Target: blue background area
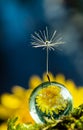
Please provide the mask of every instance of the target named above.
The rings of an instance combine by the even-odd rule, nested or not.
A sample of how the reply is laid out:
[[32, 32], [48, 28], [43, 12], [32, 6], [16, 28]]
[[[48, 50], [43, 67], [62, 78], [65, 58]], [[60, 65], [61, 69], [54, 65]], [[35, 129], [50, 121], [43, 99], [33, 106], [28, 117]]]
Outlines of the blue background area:
[[[49, 30], [53, 30], [57, 29], [60, 33], [63, 33], [65, 38], [64, 39], [71, 43], [63, 47], [63, 51], [59, 52], [55, 50], [55, 52], [50, 52], [49, 59], [50, 59], [49, 66], [49, 70], [56, 76], [59, 72], [60, 73], [64, 74], [67, 79], [72, 79], [79, 87], [79, 85], [83, 85], [83, 72], [82, 68], [83, 62], [82, 63], [83, 57], [83, 43], [82, 45], [83, 40], [83, 36], [82, 32], [83, 28], [82, 24], [83, 20], [82, 10], [83, 4], [81, 0], [76, 2], [69, 0], [71, 1], [68, 1], [58, 0], [62, 2], [57, 2], [57, 0], [55, 0], [54, 4], [53, 3], [54, 0], [41, 0], [9, 0], [1, 0], [0, 3], [0, 56], [0, 93], [2, 93], [10, 90], [10, 88], [14, 85], [20, 85], [26, 88], [28, 88], [28, 82], [30, 77], [34, 74], [38, 74], [41, 78], [44, 71], [45, 73], [46, 67], [45, 62], [46, 54], [45, 50], [37, 49], [32, 48], [31, 43], [31, 34], [32, 34], [36, 31], [40, 30], [44, 30], [46, 26], [47, 26]], [[76, 18], [80, 20], [76, 22]], [[75, 43], [77, 44], [72, 44]]]

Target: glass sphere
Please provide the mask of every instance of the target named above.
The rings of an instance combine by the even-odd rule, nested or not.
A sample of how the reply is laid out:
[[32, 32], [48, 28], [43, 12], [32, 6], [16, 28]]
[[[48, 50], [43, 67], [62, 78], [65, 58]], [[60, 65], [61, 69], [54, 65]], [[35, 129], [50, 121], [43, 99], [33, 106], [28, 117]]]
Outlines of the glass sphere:
[[36, 123], [44, 123], [48, 120], [50, 120], [57, 119], [63, 115], [65, 115], [69, 113], [72, 109], [73, 104], [72, 101], [72, 97], [70, 93], [65, 86], [59, 83], [55, 82], [44, 82], [34, 89], [30, 96], [29, 103], [30, 109], [30, 113], [32, 117]]

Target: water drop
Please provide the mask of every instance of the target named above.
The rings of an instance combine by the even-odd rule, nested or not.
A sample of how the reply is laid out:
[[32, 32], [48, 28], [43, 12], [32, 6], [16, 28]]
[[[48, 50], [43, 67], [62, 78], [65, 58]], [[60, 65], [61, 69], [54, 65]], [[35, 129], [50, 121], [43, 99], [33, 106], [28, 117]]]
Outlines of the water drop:
[[55, 119], [59, 119], [58, 118], [64, 115], [66, 115], [71, 111], [73, 106], [72, 97], [70, 93], [67, 88], [63, 85], [59, 83], [55, 82], [45, 82], [41, 84], [34, 89], [30, 96], [29, 103], [30, 109], [30, 113], [32, 117], [36, 123], [45, 123], [47, 118], [49, 120]]

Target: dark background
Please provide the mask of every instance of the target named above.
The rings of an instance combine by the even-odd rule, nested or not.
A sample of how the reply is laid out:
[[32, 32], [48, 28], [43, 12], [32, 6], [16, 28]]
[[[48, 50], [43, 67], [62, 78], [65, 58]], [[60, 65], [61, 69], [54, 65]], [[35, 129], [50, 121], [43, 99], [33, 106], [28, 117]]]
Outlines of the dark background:
[[36, 49], [32, 48], [31, 43], [31, 34], [32, 34], [36, 31], [40, 30], [44, 30], [47, 25], [49, 31], [52, 32], [57, 29], [58, 34], [60, 34], [64, 36], [64, 41], [67, 43], [60, 47], [61, 51], [55, 50], [54, 52], [50, 52], [49, 58], [50, 60], [49, 65], [49, 69], [55, 76], [59, 73], [61, 73], [65, 75], [66, 79], [71, 79], [75, 82], [77, 86], [83, 85], [83, 1], [81, 0], [0, 0], [0, 93], [2, 93], [10, 90], [13, 85], [20, 85], [24, 87], [24, 88], [28, 88], [28, 82], [30, 77], [34, 74], [39, 75], [41, 78], [46, 69], [45, 60], [46, 56], [46, 52], [44, 50], [40, 49]]

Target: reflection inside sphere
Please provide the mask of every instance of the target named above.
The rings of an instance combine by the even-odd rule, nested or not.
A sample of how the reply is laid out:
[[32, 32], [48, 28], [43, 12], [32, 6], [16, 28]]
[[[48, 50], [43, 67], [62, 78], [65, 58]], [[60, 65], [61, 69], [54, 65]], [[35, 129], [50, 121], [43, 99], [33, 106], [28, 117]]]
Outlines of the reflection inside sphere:
[[35, 88], [31, 94], [29, 102], [30, 109], [30, 113], [33, 119], [38, 123], [44, 123], [48, 120], [57, 119], [63, 115], [65, 115], [69, 113], [72, 109], [73, 104], [72, 103], [72, 97], [70, 93], [64, 85], [63, 87], [63, 85], [56, 82], [45, 82], [39, 85], [39, 86]]

